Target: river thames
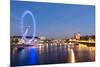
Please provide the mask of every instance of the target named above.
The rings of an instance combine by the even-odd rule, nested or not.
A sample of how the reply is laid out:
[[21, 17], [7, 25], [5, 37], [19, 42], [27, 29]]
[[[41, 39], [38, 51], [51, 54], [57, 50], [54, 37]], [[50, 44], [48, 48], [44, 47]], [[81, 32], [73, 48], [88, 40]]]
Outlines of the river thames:
[[85, 44], [81, 44], [75, 45], [72, 47], [68, 46], [70, 45], [60, 44], [56, 45], [52, 44], [41, 44], [37, 46], [25, 47], [23, 48], [25, 49], [18, 50], [15, 46], [12, 50], [11, 48], [11, 66], [18, 66], [33, 65], [38, 65], [47, 64], [51, 64], [66, 63], [70, 63], [85, 62], [90, 62], [95, 61], [95, 46], [88, 46]]

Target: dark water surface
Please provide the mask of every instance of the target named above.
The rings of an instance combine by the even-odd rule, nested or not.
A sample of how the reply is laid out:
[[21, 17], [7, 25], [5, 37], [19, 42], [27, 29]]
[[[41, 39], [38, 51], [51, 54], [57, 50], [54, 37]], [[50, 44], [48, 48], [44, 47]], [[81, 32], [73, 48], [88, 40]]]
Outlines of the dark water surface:
[[11, 66], [18, 66], [33, 65], [48, 64], [64, 63], [69, 63], [84, 62], [95, 61], [95, 47], [87, 47], [86, 45], [82, 44], [81, 44], [77, 46], [73, 46], [75, 47], [71, 48], [67, 45], [59, 45], [45, 44], [47, 45], [42, 45], [38, 46], [34, 47], [36, 46], [31, 47], [33, 46], [29, 47], [24, 47], [24, 49], [20, 50], [19, 50], [16, 48], [11, 49]]

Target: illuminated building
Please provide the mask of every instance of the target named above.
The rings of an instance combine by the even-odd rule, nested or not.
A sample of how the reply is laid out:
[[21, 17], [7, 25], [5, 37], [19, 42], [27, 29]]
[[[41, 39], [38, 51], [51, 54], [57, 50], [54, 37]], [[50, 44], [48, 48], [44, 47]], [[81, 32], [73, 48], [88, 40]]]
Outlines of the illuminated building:
[[81, 35], [80, 35], [79, 31], [75, 36], [76, 41], [77, 40], [80, 40]]

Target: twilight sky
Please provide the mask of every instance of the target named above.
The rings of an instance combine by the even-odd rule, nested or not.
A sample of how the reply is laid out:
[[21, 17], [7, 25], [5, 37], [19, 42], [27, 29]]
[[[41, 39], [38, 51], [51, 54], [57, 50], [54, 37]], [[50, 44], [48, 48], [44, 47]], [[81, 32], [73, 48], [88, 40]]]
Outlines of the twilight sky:
[[[83, 35], [86, 35], [93, 34], [94, 36], [95, 32], [95, 6], [89, 5], [80, 5], [64, 4], [47, 3], [35, 2], [28, 2], [16, 1], [12, 1], [11, 4], [11, 25], [10, 23], [11, 29], [10, 27], [11, 31], [11, 33], [10, 31], [11, 36], [14, 35], [21, 35], [21, 28], [20, 30], [21, 24], [21, 17], [23, 13], [27, 10], [30, 10], [34, 15], [36, 23], [36, 36], [45, 36], [49, 38], [53, 38], [51, 37], [58, 38], [62, 38], [70, 36], [74, 34], [75, 33], [80, 32], [82, 36]], [[28, 13], [24, 18], [24, 26], [31, 26], [30, 30], [29, 31], [28, 35], [31, 35], [34, 31], [33, 29], [32, 18]]]

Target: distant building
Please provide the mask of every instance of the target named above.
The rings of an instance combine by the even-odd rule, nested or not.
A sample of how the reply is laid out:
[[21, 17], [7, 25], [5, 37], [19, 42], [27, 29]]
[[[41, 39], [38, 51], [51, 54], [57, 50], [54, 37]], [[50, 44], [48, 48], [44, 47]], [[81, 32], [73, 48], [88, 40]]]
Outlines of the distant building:
[[80, 40], [81, 34], [79, 32], [75, 34], [75, 38], [76, 40]]
[[40, 38], [39, 36], [40, 40], [46, 40], [46, 37], [41, 36]]

